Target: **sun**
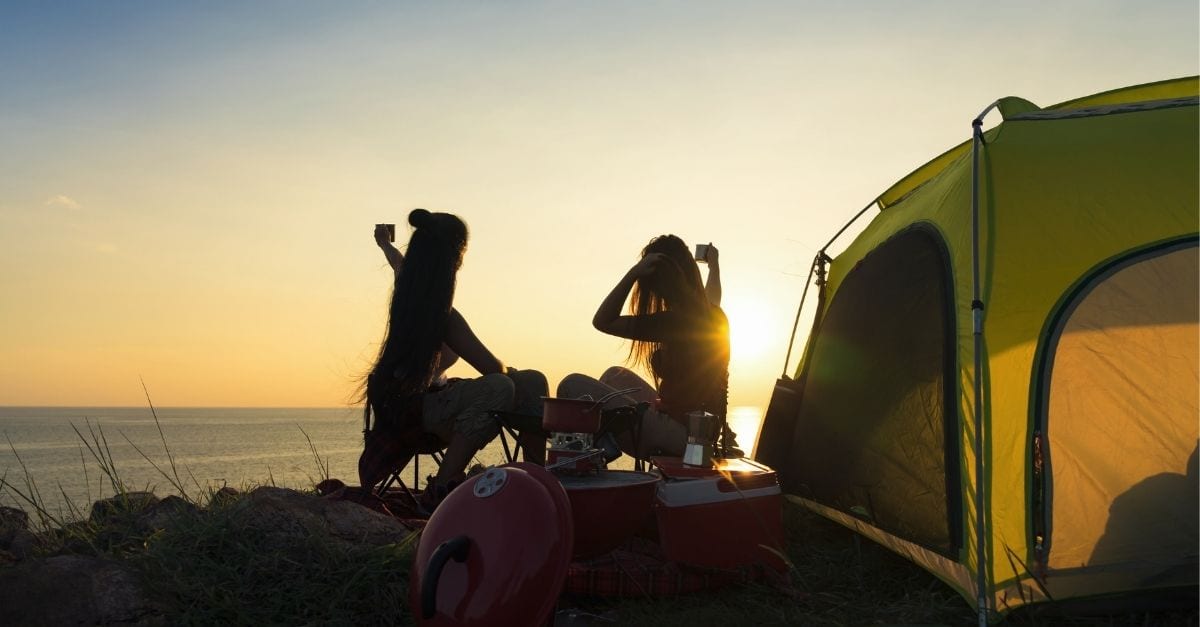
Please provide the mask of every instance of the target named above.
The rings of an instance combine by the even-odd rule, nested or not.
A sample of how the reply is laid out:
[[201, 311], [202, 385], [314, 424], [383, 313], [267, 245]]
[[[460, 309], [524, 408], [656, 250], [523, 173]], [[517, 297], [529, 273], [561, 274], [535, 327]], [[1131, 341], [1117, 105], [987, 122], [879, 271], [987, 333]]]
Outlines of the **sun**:
[[764, 358], [772, 347], [772, 340], [777, 336], [779, 331], [767, 309], [758, 301], [747, 299], [731, 299], [731, 302], [722, 302], [722, 308], [728, 317], [730, 326], [731, 358], [731, 369], [756, 365]]

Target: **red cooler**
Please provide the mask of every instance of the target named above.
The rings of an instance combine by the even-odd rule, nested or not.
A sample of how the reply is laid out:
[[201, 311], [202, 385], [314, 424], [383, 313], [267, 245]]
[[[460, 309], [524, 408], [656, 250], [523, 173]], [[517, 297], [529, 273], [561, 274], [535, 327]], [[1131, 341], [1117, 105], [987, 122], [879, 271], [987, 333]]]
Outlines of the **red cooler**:
[[715, 459], [711, 468], [685, 465], [680, 458], [654, 457], [652, 461], [663, 477], [657, 488], [655, 509], [660, 542], [668, 560], [698, 566], [733, 569], [760, 563], [779, 572], [785, 571], [781, 492], [774, 469], [748, 459]]

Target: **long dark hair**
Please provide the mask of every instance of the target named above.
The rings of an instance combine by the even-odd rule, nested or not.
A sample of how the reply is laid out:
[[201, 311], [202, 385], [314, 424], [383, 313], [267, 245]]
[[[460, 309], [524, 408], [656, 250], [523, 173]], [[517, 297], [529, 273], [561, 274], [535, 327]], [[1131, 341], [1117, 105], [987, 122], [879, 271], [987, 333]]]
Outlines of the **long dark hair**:
[[414, 227], [400, 272], [396, 273], [385, 337], [374, 365], [367, 377], [366, 392], [367, 410], [373, 410], [378, 424], [394, 419], [404, 403], [409, 402], [428, 388], [438, 367], [440, 352], [453, 302], [457, 274], [467, 245], [468, 231], [464, 222], [456, 216], [446, 213], [432, 213], [423, 209], [414, 209], [408, 216], [409, 224]]
[[[670, 234], [654, 237], [642, 250], [641, 256], [657, 253], [666, 256], [666, 262], [656, 265], [652, 274], [638, 279], [632, 290], [630, 301], [630, 314], [636, 316], [671, 310], [698, 315], [705, 311], [707, 301], [699, 269], [687, 246], [680, 237]], [[658, 374], [655, 370], [652, 357], [661, 346], [661, 342], [642, 340], [631, 340], [629, 359], [632, 363], [645, 367], [654, 377], [656, 386], [660, 382]]]

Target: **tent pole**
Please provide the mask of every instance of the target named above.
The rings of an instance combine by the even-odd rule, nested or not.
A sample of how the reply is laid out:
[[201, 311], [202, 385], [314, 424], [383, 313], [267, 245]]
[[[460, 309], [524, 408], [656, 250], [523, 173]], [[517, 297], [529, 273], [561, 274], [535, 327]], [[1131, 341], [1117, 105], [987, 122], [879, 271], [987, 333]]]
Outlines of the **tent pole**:
[[810, 272], [806, 280], [805, 285], [794, 322], [792, 331], [790, 336], [788, 348], [785, 357], [785, 361], [781, 378], [787, 378], [788, 367], [801, 314], [806, 298], [809, 287], [812, 282], [812, 278], [817, 265], [824, 255], [820, 251], [810, 266]]
[[988, 107], [972, 121], [972, 198], [971, 202], [972, 218], [972, 303], [974, 370], [974, 413], [975, 501], [977, 572], [977, 606], [979, 627], [986, 627], [988, 623], [988, 588], [985, 523], [984, 439], [983, 434], [984, 411], [982, 382], [983, 378], [983, 323], [984, 305], [981, 299], [980, 273], [979, 220], [980, 175], [979, 162], [980, 151], [985, 142], [982, 130], [983, 118], [998, 102]]
[[[854, 223], [871, 208], [878, 205], [878, 197], [858, 212], [845, 224], [833, 236], [818, 252], [810, 268], [810, 272], [806, 281], [793, 326], [786, 355], [781, 378], [786, 378], [791, 355], [801, 315], [809, 286], [812, 282], [813, 275], [819, 264], [823, 269], [824, 264], [832, 260], [826, 253], [827, 249]], [[821, 276], [824, 276], [824, 272], [820, 272]]]
[[856, 221], [871, 208], [878, 205], [880, 199], [876, 198], [856, 214], [838, 231], [834, 235], [818, 252], [818, 256], [825, 255], [828, 248], [839, 237]]

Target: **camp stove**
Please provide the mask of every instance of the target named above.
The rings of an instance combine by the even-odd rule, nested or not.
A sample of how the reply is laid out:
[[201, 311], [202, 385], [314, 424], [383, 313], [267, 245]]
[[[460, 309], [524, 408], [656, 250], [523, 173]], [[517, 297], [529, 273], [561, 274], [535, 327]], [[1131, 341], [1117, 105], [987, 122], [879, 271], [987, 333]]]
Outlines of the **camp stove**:
[[603, 446], [597, 446], [596, 434], [600, 432], [601, 420], [601, 407], [608, 400], [622, 394], [634, 392], [636, 387], [613, 392], [595, 400], [589, 397], [578, 399], [543, 397], [543, 429], [550, 433], [550, 445], [547, 451], [547, 469], [562, 474], [594, 474], [607, 468], [607, 460], [614, 459], [621, 454], [611, 436], [600, 437]]
[[550, 438], [550, 445], [547, 452], [547, 469], [559, 474], [570, 475], [579, 475], [594, 474], [607, 467], [604, 450], [594, 446], [595, 436], [591, 433], [553, 432]]

